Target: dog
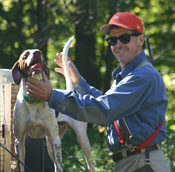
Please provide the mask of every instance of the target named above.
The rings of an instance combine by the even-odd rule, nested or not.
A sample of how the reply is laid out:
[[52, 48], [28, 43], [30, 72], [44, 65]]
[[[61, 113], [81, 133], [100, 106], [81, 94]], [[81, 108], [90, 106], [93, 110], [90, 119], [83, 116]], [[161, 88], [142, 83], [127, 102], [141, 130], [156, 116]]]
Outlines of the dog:
[[[56, 120], [59, 129], [55, 129], [59, 131], [59, 137], [61, 140], [63, 136], [68, 129], [71, 128], [75, 131], [77, 138], [78, 141], [85, 155], [87, 163], [88, 170], [91, 172], [95, 172], [95, 170], [91, 157], [91, 148], [89, 140], [87, 134], [87, 123], [85, 122], [78, 121], [63, 114], [58, 112], [55, 112], [58, 114]], [[20, 84], [21, 79], [24, 80], [22, 86], [22, 91], [25, 87], [25, 81], [27, 80], [28, 74], [29, 73], [30, 78], [33, 71], [36, 73], [39, 73], [37, 67], [40, 64], [43, 64], [43, 62], [39, 63], [36, 59], [37, 64], [34, 64], [34, 62], [30, 62], [31, 64], [27, 68], [28, 61], [26, 56], [25, 53], [29, 53], [27, 55], [28, 57], [30, 52], [36, 53], [35, 51], [40, 51], [38, 50], [30, 50], [30, 51], [26, 51], [21, 55], [20, 59], [15, 64], [13, 68], [12, 69], [12, 75], [16, 84]], [[21, 129], [18, 125], [19, 122], [15, 122], [13, 126], [17, 126], [15, 130], [16, 136], [20, 141], [22, 136], [24, 133], [20, 131], [24, 129], [22, 127]], [[48, 153], [52, 160], [55, 160], [53, 159], [52, 150], [53, 150], [51, 145], [52, 145], [48, 138], [46, 140], [48, 149]], [[71, 43], [69, 40], [69, 45], [66, 44], [63, 50], [63, 55], [64, 53], [67, 58], [68, 51]], [[66, 87], [72, 87], [71, 84], [72, 84], [68, 75], [67, 74], [66, 79]], [[46, 74], [50, 73], [48, 68], [47, 68], [45, 64], [44, 65], [44, 69]], [[19, 61], [25, 61], [22, 59], [25, 59], [26, 63], [25, 65], [22, 63], [25, 63], [25, 62], [20, 62], [24, 65], [20, 65], [19, 64]], [[14, 121], [18, 121], [18, 116], [23, 116], [21, 115], [13, 115], [16, 116]], [[66, 71], [68, 70], [66, 65], [64, 65], [64, 70]], [[25, 126], [25, 116], [24, 119], [21, 123], [24, 123], [23, 125]], [[19, 138], [18, 134], [19, 135], [18, 133], [22, 134]], [[36, 80], [38, 76], [39, 75], [35, 75]], [[64, 59], [64, 63], [67, 63], [66, 59], [65, 61]], [[19, 98], [22, 99], [20, 93]], [[58, 142], [60, 146], [60, 139]], [[21, 70], [25, 70], [22, 73]], [[57, 152], [59, 152], [61, 156], [60, 150]], [[73, 88], [70, 89], [73, 91]], [[30, 68], [30, 70], [26, 69]], [[20, 144], [19, 147], [21, 147]], [[25, 157], [21, 158], [24, 159], [24, 158]], [[19, 67], [22, 66], [24, 67]], [[34, 98], [29, 98], [32, 99]], [[20, 103], [15, 103], [18, 104]]]
[[[46, 137], [48, 152], [50, 157], [54, 164], [55, 172], [63, 172], [62, 158], [61, 145], [61, 141], [59, 135], [59, 130], [55, 115], [55, 111], [49, 107], [47, 102], [41, 102], [31, 97], [27, 97], [26, 82], [29, 77], [34, 78], [38, 80], [44, 80], [42, 75], [44, 71], [49, 78], [49, 70], [46, 65], [41, 51], [37, 49], [30, 49], [25, 51], [21, 54], [19, 59], [14, 65], [12, 69], [12, 76], [16, 84], [21, 84], [19, 90], [14, 108], [14, 133], [17, 139], [18, 143], [18, 148], [17, 152], [22, 163], [24, 164], [25, 156], [25, 139], [27, 135], [31, 136], [33, 138], [42, 138]], [[20, 168], [22, 172], [24, 171], [24, 167], [20, 164]]]

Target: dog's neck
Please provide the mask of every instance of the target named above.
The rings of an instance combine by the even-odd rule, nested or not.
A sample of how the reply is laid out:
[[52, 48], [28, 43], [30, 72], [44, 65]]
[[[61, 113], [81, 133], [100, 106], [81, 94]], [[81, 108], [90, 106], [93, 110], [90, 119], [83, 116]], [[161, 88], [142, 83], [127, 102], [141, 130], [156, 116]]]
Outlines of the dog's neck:
[[32, 72], [31, 78], [41, 81], [43, 81], [43, 75], [40, 73], [37, 74], [33, 73]]

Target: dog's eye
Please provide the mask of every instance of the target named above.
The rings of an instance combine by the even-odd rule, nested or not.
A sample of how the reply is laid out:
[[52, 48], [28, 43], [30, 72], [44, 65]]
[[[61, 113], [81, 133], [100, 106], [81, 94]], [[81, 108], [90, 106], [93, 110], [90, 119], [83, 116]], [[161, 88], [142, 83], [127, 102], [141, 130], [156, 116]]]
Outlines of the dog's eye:
[[24, 60], [27, 59], [28, 55], [29, 57], [30, 52], [29, 51], [25, 51], [22, 55], [22, 59]]
[[27, 57], [25, 54], [22, 58], [22, 59], [26, 59]]

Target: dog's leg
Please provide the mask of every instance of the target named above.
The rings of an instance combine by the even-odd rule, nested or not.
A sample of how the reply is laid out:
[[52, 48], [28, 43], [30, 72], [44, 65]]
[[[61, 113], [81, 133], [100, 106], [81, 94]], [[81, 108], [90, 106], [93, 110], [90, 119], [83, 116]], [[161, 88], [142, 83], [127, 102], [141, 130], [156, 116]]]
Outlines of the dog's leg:
[[90, 172], [95, 172], [95, 170], [94, 166], [92, 162], [91, 155], [91, 149], [89, 140], [87, 134], [86, 130], [87, 128], [87, 123], [82, 122], [74, 120], [75, 121], [73, 121], [70, 123], [68, 124], [72, 127], [76, 134], [77, 138], [78, 141], [85, 155], [87, 163], [88, 168]]
[[[17, 139], [19, 140], [17, 148], [18, 149], [17, 152], [18, 155], [20, 160], [24, 165], [25, 161], [25, 141], [26, 135], [24, 135], [21, 139]], [[24, 167], [20, 162], [19, 166], [20, 168], [20, 172], [24, 172]]]
[[60, 122], [58, 123], [59, 129], [59, 134], [61, 141], [63, 137], [67, 130], [70, 128], [68, 124], [64, 122]]
[[[63, 171], [62, 158], [61, 146], [61, 142], [60, 138], [58, 134], [59, 131], [57, 123], [55, 117], [53, 116], [50, 120], [50, 122], [48, 123], [46, 123], [46, 127], [48, 132], [48, 136], [46, 138], [47, 147], [49, 155], [52, 161], [54, 162], [55, 172], [61, 172]], [[50, 116], [55, 113], [50, 112], [50, 109], [46, 109], [49, 111], [45, 113], [50, 114]], [[51, 123], [52, 127], [50, 125]]]
[[48, 151], [48, 153], [51, 159], [54, 163], [55, 172], [61, 172], [63, 171], [62, 158], [61, 146], [61, 142], [59, 137], [48, 137], [50, 138], [46, 138], [47, 147]]
[[14, 144], [15, 148], [14, 146], [15, 150], [15, 152], [17, 156], [17, 157], [19, 160], [18, 159], [17, 165], [17, 168], [19, 172], [20, 172], [20, 162], [19, 161], [20, 159], [19, 158], [19, 147], [19, 143], [17, 139], [15, 139], [15, 144], [14, 142], [15, 146]]
[[52, 151], [52, 147], [50, 142], [48, 136], [46, 136], [46, 142], [48, 154], [50, 158], [52, 161], [53, 163], [54, 161], [53, 152]]
[[60, 138], [58, 137], [56, 138], [54, 138], [52, 142], [51, 141], [52, 145], [53, 154], [55, 161], [54, 160], [55, 164], [54, 162], [55, 172], [61, 172], [63, 171], [62, 158], [61, 143]]

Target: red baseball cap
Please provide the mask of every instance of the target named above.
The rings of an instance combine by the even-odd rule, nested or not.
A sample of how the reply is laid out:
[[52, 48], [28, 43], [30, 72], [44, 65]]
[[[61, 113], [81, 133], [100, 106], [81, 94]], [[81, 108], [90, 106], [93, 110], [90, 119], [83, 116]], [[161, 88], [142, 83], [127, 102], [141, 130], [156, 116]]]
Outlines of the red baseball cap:
[[119, 27], [127, 29], [136, 30], [141, 33], [143, 33], [144, 27], [143, 29], [143, 25], [141, 19], [134, 14], [133, 13], [125, 12], [119, 12], [115, 14], [114, 14], [111, 19], [110, 18], [109, 24], [106, 24], [101, 27], [100, 30], [101, 33], [109, 35], [109, 29], [111, 25], [119, 26]]

